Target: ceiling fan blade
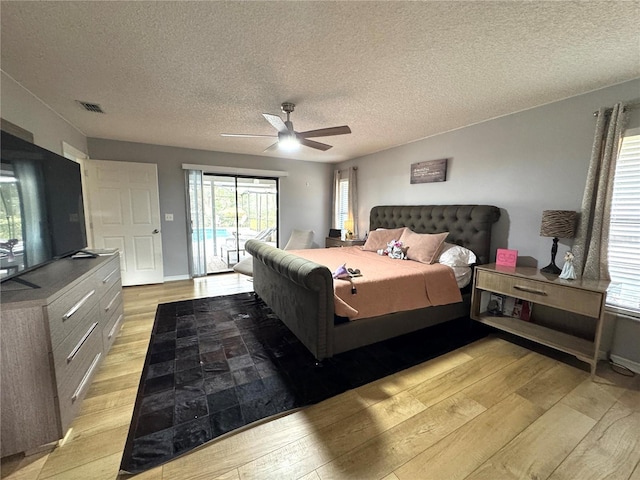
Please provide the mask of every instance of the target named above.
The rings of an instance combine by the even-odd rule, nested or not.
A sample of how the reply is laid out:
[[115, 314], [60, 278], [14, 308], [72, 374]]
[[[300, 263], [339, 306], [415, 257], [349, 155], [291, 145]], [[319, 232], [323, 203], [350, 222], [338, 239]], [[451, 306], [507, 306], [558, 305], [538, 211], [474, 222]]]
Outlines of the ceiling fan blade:
[[279, 132], [287, 132], [289, 131], [285, 123], [282, 119], [282, 118], [276, 115], [269, 114], [263, 113], [264, 118]]
[[263, 153], [272, 151], [277, 150], [279, 142], [277, 141], [271, 145], [264, 150]]
[[300, 138], [300, 144], [312, 148], [320, 150], [325, 151], [333, 147], [330, 145], [303, 138]]
[[222, 133], [221, 136], [226, 137], [234, 137], [255, 138], [261, 138], [265, 137], [270, 138], [275, 138], [278, 136], [276, 135], [270, 135], [250, 134], [236, 134]]
[[345, 125], [343, 126], [332, 127], [313, 130], [303, 132], [299, 132], [298, 135], [300, 138], [304, 138], [319, 137], [340, 135], [347, 134], [351, 134], [351, 129]]

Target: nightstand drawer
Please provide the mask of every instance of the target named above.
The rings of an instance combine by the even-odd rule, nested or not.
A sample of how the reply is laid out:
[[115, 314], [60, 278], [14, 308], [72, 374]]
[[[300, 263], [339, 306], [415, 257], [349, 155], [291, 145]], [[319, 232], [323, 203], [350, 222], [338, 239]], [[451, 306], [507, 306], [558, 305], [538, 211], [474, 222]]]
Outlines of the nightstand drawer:
[[560, 309], [596, 318], [600, 317], [602, 294], [598, 292], [583, 290], [559, 284], [528, 279], [512, 275], [497, 273], [478, 269], [477, 273], [476, 288], [515, 297]]

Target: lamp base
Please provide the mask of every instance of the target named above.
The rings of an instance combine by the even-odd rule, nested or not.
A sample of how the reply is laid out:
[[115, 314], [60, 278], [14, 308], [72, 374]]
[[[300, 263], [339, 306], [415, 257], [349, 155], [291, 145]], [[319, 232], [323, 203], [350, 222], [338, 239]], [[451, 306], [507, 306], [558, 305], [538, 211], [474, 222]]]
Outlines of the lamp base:
[[550, 264], [539, 270], [541, 271], [539, 272], [559, 275], [560, 274], [562, 270], [554, 263], [550, 263]]

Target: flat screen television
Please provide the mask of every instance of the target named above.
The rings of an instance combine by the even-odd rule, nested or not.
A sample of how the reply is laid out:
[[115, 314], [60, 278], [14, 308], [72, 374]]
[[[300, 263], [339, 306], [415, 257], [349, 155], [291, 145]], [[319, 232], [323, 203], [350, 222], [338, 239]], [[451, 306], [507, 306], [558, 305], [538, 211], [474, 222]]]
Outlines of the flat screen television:
[[73, 161], [3, 131], [1, 135], [0, 198], [0, 281], [5, 281], [57, 259], [73, 254], [87, 247], [80, 165]]

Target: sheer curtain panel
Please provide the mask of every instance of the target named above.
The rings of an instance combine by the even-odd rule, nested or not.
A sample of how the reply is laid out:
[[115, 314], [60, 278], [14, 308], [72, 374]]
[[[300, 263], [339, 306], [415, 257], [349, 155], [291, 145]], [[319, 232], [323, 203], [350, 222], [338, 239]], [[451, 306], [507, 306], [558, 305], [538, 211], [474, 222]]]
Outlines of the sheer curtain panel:
[[191, 241], [188, 243], [191, 251], [191, 255], [190, 274], [192, 278], [204, 276], [207, 274], [207, 265], [205, 247], [204, 210], [203, 189], [203, 172], [200, 170], [186, 170], [187, 192], [187, 200], [189, 219], [189, 225]]

